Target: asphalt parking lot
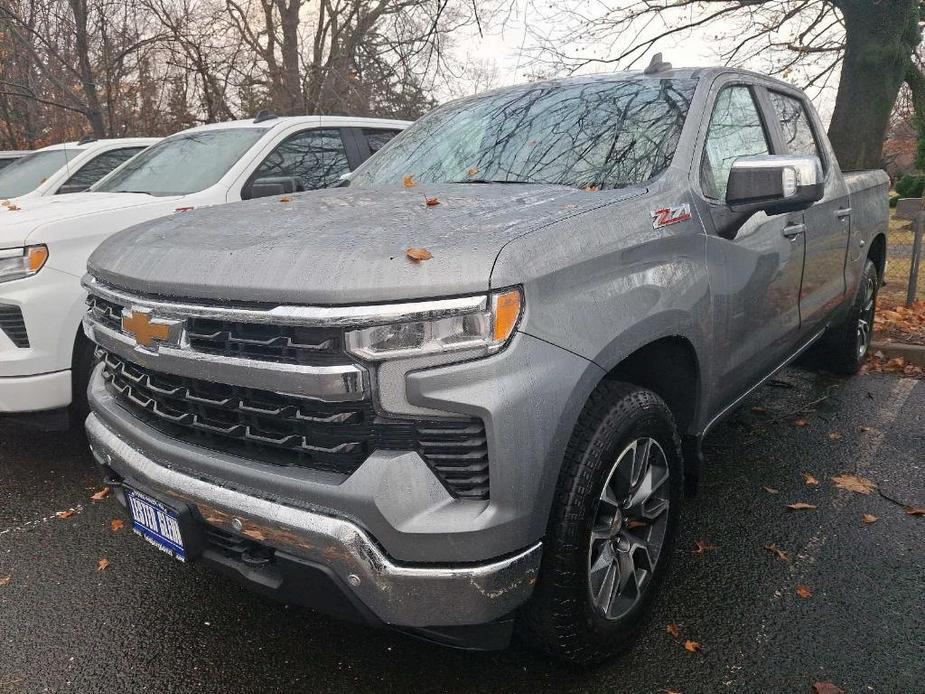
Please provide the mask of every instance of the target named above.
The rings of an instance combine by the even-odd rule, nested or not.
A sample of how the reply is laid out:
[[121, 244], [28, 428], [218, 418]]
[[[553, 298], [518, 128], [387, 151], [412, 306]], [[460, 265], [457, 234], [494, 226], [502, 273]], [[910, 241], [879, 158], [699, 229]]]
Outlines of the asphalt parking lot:
[[[183, 566], [153, 549], [126, 529], [112, 531], [111, 520], [123, 517], [116, 501], [89, 499], [101, 485], [79, 435], [41, 434], [0, 426], [0, 692], [171, 692], [175, 691], [454, 692], [812, 692], [814, 682], [831, 681], [848, 692], [917, 692], [925, 689], [925, 518], [910, 517], [897, 502], [925, 507], [925, 382], [880, 375], [840, 380], [792, 368], [761, 389], [740, 411], [711, 434], [707, 445], [708, 477], [701, 495], [685, 504], [682, 534], [666, 586], [648, 627], [633, 650], [603, 668], [580, 670], [559, 667], [519, 644], [502, 653], [463, 653], [425, 644], [393, 633], [374, 631], [264, 600], [196, 565]], [[858, 474], [880, 485], [870, 496], [835, 488], [830, 478], [843, 473]], [[784, 505], [798, 501], [817, 505], [815, 510], [789, 511]], [[773, 543], [791, 558], [785, 562], [764, 548]], [[692, 551], [699, 540], [715, 547], [699, 554]], [[682, 648], [686, 639], [703, 647], [693, 654]], [[820, 484], [808, 487], [802, 475], [811, 474]], [[797, 596], [798, 585], [808, 587], [812, 597]], [[102, 557], [111, 561], [105, 572], [96, 570]], [[678, 625], [677, 639], [665, 631], [668, 624]], [[878, 516], [876, 522], [865, 524], [863, 514]]]

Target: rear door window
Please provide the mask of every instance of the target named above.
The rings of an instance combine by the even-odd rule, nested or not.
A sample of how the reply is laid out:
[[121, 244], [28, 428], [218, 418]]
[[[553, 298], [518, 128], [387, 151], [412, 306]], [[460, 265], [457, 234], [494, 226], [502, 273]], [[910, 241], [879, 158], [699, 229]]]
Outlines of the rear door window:
[[362, 131], [371, 153], [375, 154], [400, 132], [399, 130], [389, 129], [363, 129]]
[[766, 155], [770, 153], [769, 143], [759, 110], [750, 88], [744, 85], [734, 85], [723, 89], [717, 96], [707, 133], [701, 164], [701, 186], [706, 197], [718, 200], [725, 200], [729, 175], [733, 163], [738, 157], [747, 156]]
[[771, 91], [770, 95], [773, 106], [780, 123], [782, 136], [790, 154], [816, 156], [821, 158], [818, 144], [814, 135], [809, 115], [802, 101], [798, 99], [782, 93]]

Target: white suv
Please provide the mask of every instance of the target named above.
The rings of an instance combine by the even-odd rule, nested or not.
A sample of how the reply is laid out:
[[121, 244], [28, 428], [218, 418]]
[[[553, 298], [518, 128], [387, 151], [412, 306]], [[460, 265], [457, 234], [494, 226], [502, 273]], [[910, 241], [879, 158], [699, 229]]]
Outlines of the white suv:
[[0, 200], [11, 200], [17, 203], [21, 200], [85, 191], [120, 165], [160, 140], [156, 138], [124, 138], [95, 140], [90, 139], [53, 145], [28, 153], [2, 169], [0, 173]]
[[0, 414], [28, 413], [28, 422], [50, 428], [67, 423], [65, 408], [74, 401], [73, 414], [82, 414], [92, 355], [90, 345], [80, 332], [86, 294], [80, 284], [90, 253], [108, 236], [138, 223], [200, 207], [331, 186], [410, 124], [404, 121], [322, 116], [281, 118], [264, 113], [255, 119], [202, 126], [168, 137], [120, 167], [86, 192], [35, 200], [23, 200], [0, 208]]

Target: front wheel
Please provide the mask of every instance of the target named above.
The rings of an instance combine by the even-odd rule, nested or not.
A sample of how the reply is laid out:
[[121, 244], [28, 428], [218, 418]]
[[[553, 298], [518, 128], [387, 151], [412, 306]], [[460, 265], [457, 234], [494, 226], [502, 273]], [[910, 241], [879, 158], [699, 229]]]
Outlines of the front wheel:
[[677, 530], [683, 484], [679, 439], [671, 411], [654, 392], [624, 383], [610, 382], [598, 387], [582, 414], [565, 456], [544, 545], [544, 555], [535, 593], [525, 610], [524, 621], [531, 644], [563, 660], [577, 664], [600, 663], [625, 649], [637, 634], [666, 571]]
[[879, 277], [876, 265], [867, 258], [856, 295], [848, 314], [843, 322], [831, 329], [823, 344], [821, 353], [824, 357], [826, 367], [837, 374], [851, 375], [857, 373], [867, 357], [871, 341], [879, 282]]

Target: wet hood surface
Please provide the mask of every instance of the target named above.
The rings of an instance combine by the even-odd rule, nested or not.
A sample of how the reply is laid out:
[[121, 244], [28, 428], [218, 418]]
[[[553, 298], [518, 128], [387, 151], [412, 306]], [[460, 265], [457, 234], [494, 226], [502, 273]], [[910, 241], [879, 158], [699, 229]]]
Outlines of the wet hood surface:
[[[268, 303], [337, 304], [384, 302], [487, 291], [494, 261], [505, 243], [538, 228], [624, 198], [639, 189], [593, 194], [563, 186], [451, 184], [399, 189], [336, 189], [231, 204], [174, 216], [135, 227], [110, 238], [90, 257], [90, 271], [102, 280], [122, 288], [160, 296]], [[418, 264], [405, 257], [408, 248], [425, 248], [434, 257]], [[440, 204], [428, 207], [424, 198], [436, 198]]]

